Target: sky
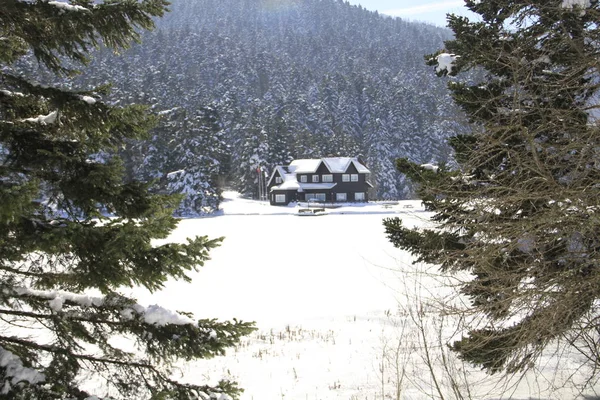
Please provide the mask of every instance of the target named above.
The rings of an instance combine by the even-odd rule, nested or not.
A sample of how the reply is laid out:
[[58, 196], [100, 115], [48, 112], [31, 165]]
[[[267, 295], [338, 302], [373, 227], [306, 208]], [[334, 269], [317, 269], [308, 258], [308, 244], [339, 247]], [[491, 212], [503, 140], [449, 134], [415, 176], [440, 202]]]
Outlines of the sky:
[[348, 0], [350, 4], [357, 5], [361, 5], [368, 10], [377, 11], [381, 14], [400, 17], [406, 20], [427, 22], [442, 27], [446, 26], [446, 13], [453, 13], [461, 15], [474, 16], [464, 6], [464, 0]]

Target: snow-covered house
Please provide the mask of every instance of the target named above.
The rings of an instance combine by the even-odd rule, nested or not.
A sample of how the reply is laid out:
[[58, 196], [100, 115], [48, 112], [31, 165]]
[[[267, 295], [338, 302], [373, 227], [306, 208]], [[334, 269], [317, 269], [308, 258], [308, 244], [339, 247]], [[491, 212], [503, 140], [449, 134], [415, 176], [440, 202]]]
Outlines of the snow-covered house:
[[267, 183], [270, 201], [271, 205], [285, 205], [295, 201], [346, 202], [368, 202], [368, 190], [374, 186], [368, 181], [370, 172], [367, 168], [358, 158], [344, 157], [331, 157], [319, 159], [301, 159], [292, 161], [288, 166], [276, 166]]

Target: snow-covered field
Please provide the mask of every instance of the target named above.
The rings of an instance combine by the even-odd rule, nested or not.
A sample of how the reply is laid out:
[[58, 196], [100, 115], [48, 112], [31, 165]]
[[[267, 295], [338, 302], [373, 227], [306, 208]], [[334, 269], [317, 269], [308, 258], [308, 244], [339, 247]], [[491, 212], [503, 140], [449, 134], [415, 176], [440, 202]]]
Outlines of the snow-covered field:
[[[411, 264], [411, 255], [394, 248], [386, 239], [382, 222], [384, 217], [399, 216], [408, 226], [422, 226], [430, 223], [419, 201], [403, 201], [391, 206], [374, 203], [328, 210], [328, 216], [299, 217], [295, 207], [274, 207], [264, 203], [239, 198], [229, 192], [221, 214], [214, 217], [183, 220], [169, 240], [178, 241], [194, 235], [225, 236], [222, 246], [212, 251], [212, 259], [194, 276], [192, 283], [170, 282], [162, 292], [151, 294], [139, 291], [135, 293], [141, 305], [159, 304], [168, 308], [193, 312], [197, 318], [239, 319], [256, 322], [259, 329], [224, 357], [182, 364], [178, 372], [186, 380], [198, 383], [215, 383], [224, 378], [236, 380], [245, 390], [242, 400], [269, 400], [273, 399], [320, 400], [431, 399], [442, 393], [447, 398], [456, 398], [452, 386], [466, 398], [546, 398], [567, 399], [576, 396], [570, 387], [561, 387], [576, 366], [569, 357], [558, 358], [550, 354], [542, 360], [541, 371], [500, 385], [480, 372], [458, 362], [444, 347], [445, 340], [458, 335], [456, 318], [439, 316], [434, 304], [425, 303], [428, 298], [444, 299], [453, 292], [428, 273], [435, 268]], [[428, 365], [422, 337], [430, 343]], [[441, 391], [434, 391], [436, 381]]]

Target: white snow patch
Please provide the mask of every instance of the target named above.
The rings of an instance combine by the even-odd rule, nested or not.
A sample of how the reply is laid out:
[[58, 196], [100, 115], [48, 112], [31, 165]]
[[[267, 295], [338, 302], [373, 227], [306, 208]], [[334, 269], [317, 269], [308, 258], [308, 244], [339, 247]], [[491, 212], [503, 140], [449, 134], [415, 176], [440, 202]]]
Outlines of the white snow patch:
[[51, 1], [46, 4], [52, 5], [58, 8], [63, 12], [68, 11], [85, 12], [89, 12], [89, 9], [86, 8], [78, 5], [72, 5], [68, 3], [57, 1]]
[[57, 297], [49, 301], [48, 303], [51, 309], [56, 312], [60, 312], [62, 309], [64, 302], [64, 298], [57, 296]]
[[551, 64], [551, 61], [549, 56], [545, 55], [534, 60], [533, 63], [540, 64]]
[[39, 115], [36, 117], [23, 119], [22, 122], [29, 122], [38, 123], [42, 125], [52, 124], [55, 123], [58, 115], [58, 111], [54, 111], [47, 115]]
[[169, 324], [179, 325], [183, 325], [190, 324], [194, 325], [197, 323], [195, 321], [187, 317], [173, 311], [164, 308], [157, 305], [152, 305], [145, 310], [144, 314], [144, 319], [146, 323], [151, 324], [162, 326]]
[[14, 288], [15, 293], [21, 296], [31, 296], [49, 300], [48, 304], [53, 311], [57, 312], [61, 311], [65, 301], [71, 301], [83, 307], [100, 306], [104, 303], [104, 297], [95, 297], [83, 294], [79, 294], [62, 291], [39, 290], [23, 287]]
[[179, 175], [184, 174], [185, 174], [186, 171], [183, 169], [175, 171], [173, 171], [166, 174], [168, 175], [166, 175], [168, 179], [173, 179]]
[[145, 323], [158, 325], [160, 326], [164, 326], [168, 324], [181, 325], [187, 325], [185, 324], [195, 325], [197, 322], [185, 316], [157, 305], [152, 305], [147, 308], [138, 304], [132, 306], [121, 310], [121, 315], [124, 319], [129, 320], [133, 319], [137, 313], [137, 315], [142, 315]]
[[562, 3], [562, 8], [573, 8], [577, 6], [581, 8], [587, 8], [591, 7], [591, 1], [589, 0], [563, 0]]
[[562, 3], [562, 8], [566, 8], [573, 9], [577, 7], [577, 8], [581, 10], [580, 12], [580, 16], [584, 16], [586, 13], [586, 9], [591, 7], [591, 0], [563, 0]]
[[445, 70], [449, 73], [451, 73], [457, 58], [461, 57], [455, 54], [445, 53], [440, 53], [436, 58], [438, 65], [436, 68], [436, 72], [439, 73]]
[[13, 96], [24, 97], [24, 94], [19, 92], [12, 92], [8, 90], [0, 90], [0, 94], [1, 93], [7, 96], [11, 97]]
[[433, 164], [427, 163], [425, 164], [421, 164], [420, 167], [424, 169], [432, 171], [437, 173], [439, 169], [439, 167]]
[[0, 367], [6, 368], [5, 373], [5, 380], [4, 384], [0, 390], [0, 394], [6, 394], [10, 391], [11, 383], [14, 385], [20, 382], [26, 381], [32, 384], [36, 384], [45, 381], [45, 375], [34, 369], [23, 366], [21, 359], [16, 355], [0, 346]]
[[97, 100], [94, 98], [90, 96], [80, 96], [80, 99], [87, 103], [91, 105], [95, 104]]
[[159, 116], [164, 115], [166, 115], [176, 111], [180, 109], [180, 107], [176, 107], [171, 109], [161, 111], [157, 113]]

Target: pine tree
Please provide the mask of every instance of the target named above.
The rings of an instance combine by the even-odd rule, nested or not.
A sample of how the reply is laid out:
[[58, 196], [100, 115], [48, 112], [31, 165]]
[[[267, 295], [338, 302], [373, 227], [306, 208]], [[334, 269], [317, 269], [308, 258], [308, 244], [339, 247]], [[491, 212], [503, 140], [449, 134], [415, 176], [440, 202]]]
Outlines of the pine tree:
[[[254, 328], [243, 322], [194, 321], [189, 313], [167, 311], [159, 306], [141, 307], [135, 300], [119, 293], [119, 288], [139, 286], [158, 291], [169, 278], [189, 280], [188, 274], [208, 260], [208, 251], [221, 241], [199, 236], [183, 244], [152, 245], [151, 239], [165, 239], [177, 224], [172, 214], [177, 198], [149, 194], [145, 183], [123, 180], [124, 168], [117, 155], [127, 140], [142, 139], [154, 120], [142, 106], [114, 107], [103, 101], [104, 90], [72, 91], [36, 84], [30, 76], [22, 76], [13, 66], [30, 51], [48, 72], [69, 77], [75, 72], [73, 65], [84, 64], [91, 49], [100, 44], [119, 51], [137, 38], [141, 29], [153, 28], [152, 18], [163, 15], [168, 4], [165, 0], [123, 0], [60, 2], [4, 0], [0, 9], [0, 291], [0, 392], [5, 399], [91, 399], [82, 377], [93, 375], [95, 385], [104, 383], [104, 393], [95, 393], [99, 397], [169, 399], [207, 398], [214, 393], [229, 393], [235, 396], [238, 390], [234, 383], [222, 382], [218, 387], [179, 383], [170, 376], [170, 366], [176, 361], [217, 356]], [[119, 348], [113, 338], [126, 337], [134, 350]]]
[[251, 115], [247, 115], [243, 125], [236, 128], [234, 133], [237, 137], [237, 142], [233, 144], [240, 150], [237, 154], [234, 154], [233, 165], [236, 165], [238, 181], [234, 183], [239, 192], [245, 195], [254, 198], [260, 198], [261, 190], [262, 174], [268, 170], [268, 163], [267, 159], [269, 151], [269, 144], [266, 136], [266, 132], [262, 127], [262, 122], [258, 117], [257, 107]]
[[168, 148], [171, 171], [167, 176], [167, 192], [173, 194], [180, 194], [184, 196], [175, 213], [184, 216], [200, 215], [218, 210], [223, 183], [229, 171], [229, 162], [228, 148], [224, 140], [218, 114], [213, 107], [205, 107], [198, 111], [198, 115], [185, 119], [184, 124], [177, 129], [177, 133], [171, 142], [174, 144]]
[[472, 22], [463, 17], [449, 16], [449, 25], [455, 34], [455, 40], [446, 42], [446, 50], [427, 58], [438, 74], [456, 76], [467, 70], [481, 72], [479, 81], [450, 78], [449, 87], [455, 101], [464, 111], [472, 124], [473, 134], [451, 138], [458, 168], [420, 166], [405, 159], [397, 160], [398, 169], [420, 185], [419, 194], [439, 225], [437, 230], [413, 230], [403, 227], [400, 219], [388, 219], [385, 223], [388, 236], [395, 245], [416, 255], [418, 261], [438, 264], [445, 273], [469, 272], [473, 278], [460, 285], [461, 292], [470, 300], [470, 311], [483, 318], [481, 325], [475, 326], [451, 346], [463, 359], [493, 372], [512, 372], [528, 368], [550, 342], [564, 343], [580, 351], [596, 376], [600, 362], [599, 334], [600, 266], [600, 132], [598, 124], [600, 9], [598, 1], [545, 0], [541, 1], [466, 1], [469, 8], [480, 16], [481, 22]]

